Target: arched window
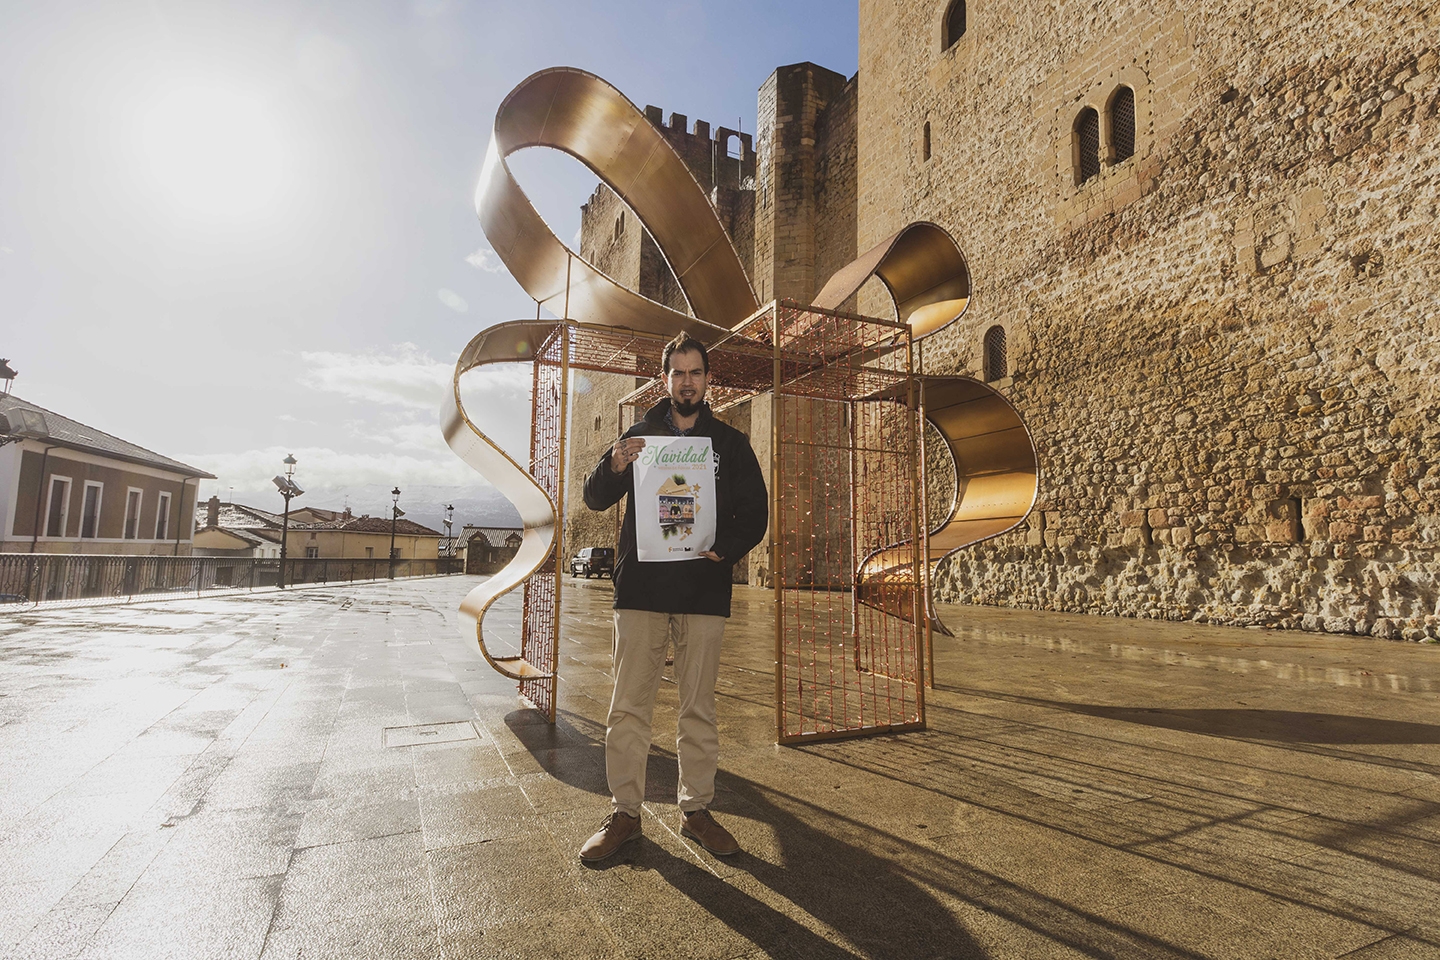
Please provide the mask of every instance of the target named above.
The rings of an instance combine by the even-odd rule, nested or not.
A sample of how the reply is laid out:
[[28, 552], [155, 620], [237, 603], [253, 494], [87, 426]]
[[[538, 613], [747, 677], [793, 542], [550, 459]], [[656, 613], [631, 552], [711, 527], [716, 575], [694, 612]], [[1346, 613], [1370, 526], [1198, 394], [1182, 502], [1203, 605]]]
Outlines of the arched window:
[[983, 344], [983, 355], [984, 381], [991, 382], [1002, 379], [1008, 374], [1006, 347], [1006, 333], [1002, 326], [994, 325], [985, 332]]
[[1095, 109], [1087, 107], [1081, 111], [1076, 121], [1074, 131], [1076, 151], [1075, 158], [1076, 182], [1082, 184], [1100, 173], [1099, 140], [1099, 116]]
[[1109, 114], [1113, 163], [1119, 163], [1132, 157], [1135, 151], [1135, 98], [1133, 89], [1127, 86], [1122, 86], [1117, 89], [1110, 103]]
[[959, 41], [966, 31], [966, 7], [965, 0], [955, 0], [947, 11], [945, 21], [944, 46], [947, 50]]
[[931, 156], [931, 126], [928, 121], [924, 123], [922, 134], [922, 159], [928, 161]]

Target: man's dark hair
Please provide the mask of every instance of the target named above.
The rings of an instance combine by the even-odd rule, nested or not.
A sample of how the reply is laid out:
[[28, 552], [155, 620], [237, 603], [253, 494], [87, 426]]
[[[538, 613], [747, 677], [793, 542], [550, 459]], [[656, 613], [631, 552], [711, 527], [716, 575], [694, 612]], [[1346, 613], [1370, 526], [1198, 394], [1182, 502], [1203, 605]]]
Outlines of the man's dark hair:
[[708, 375], [709, 369], [708, 352], [702, 343], [687, 333], [681, 332], [665, 346], [662, 356], [662, 365], [663, 371], [667, 376], [670, 371], [670, 361], [673, 353], [695, 351], [701, 355], [704, 370]]

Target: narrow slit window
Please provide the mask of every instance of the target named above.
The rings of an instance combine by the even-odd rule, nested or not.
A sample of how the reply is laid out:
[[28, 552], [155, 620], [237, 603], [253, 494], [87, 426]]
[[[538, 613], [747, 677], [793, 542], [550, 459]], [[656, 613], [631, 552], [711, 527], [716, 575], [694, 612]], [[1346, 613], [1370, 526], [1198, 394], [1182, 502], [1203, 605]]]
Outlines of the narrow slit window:
[[1077, 186], [1100, 174], [1099, 141], [1099, 115], [1095, 109], [1087, 107], [1080, 112], [1075, 124], [1076, 168]]
[[1300, 498], [1289, 498], [1287, 505], [1287, 516], [1291, 529], [1291, 540], [1298, 543], [1306, 541], [1306, 535], [1304, 525], [1304, 504]]
[[1121, 86], [1116, 92], [1112, 100], [1110, 110], [1110, 121], [1113, 159], [1113, 163], [1120, 163], [1132, 157], [1135, 151], [1135, 99], [1133, 90], [1127, 86]]
[[1002, 326], [996, 325], [988, 329], [984, 337], [983, 353], [984, 381], [991, 382], [1002, 379], [1006, 376], [1008, 371], [1007, 362], [1006, 333]]
[[955, 45], [963, 36], [967, 28], [965, 0], [954, 0], [947, 12], [945, 22], [945, 34], [944, 45], [947, 50]]
[[931, 156], [931, 126], [928, 121], [923, 125], [922, 138], [922, 159], [928, 161]]

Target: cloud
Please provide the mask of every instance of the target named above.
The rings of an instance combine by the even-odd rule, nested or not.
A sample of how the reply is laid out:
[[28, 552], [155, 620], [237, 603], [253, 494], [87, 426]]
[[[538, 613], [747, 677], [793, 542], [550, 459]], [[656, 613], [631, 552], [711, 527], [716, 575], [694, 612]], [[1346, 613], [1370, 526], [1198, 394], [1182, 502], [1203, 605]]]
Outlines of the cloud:
[[7, 246], [0, 246], [0, 253], [10, 254], [14, 252], [13, 249]]
[[453, 310], [460, 313], [464, 313], [468, 312], [468, 304], [461, 296], [447, 288], [442, 288], [437, 291], [437, 296], [441, 303]]
[[[345, 436], [371, 444], [384, 444], [398, 450], [431, 452], [438, 458], [454, 458], [441, 438], [434, 418], [446, 391], [453, 387], [454, 361], [438, 361], [411, 342], [365, 353], [301, 352], [301, 358], [310, 368], [302, 382], [311, 389], [344, 397], [370, 409], [355, 408], [355, 416], [338, 424]], [[468, 372], [461, 380], [461, 398], [470, 417], [486, 434], [510, 453], [527, 451], [530, 414], [531, 365], [505, 362]]]
[[478, 269], [490, 273], [502, 273], [507, 269], [492, 249], [488, 247], [481, 247], [466, 257], [465, 261]]
[[302, 383], [311, 388], [386, 407], [396, 406], [435, 411], [452, 376], [452, 364], [435, 360], [411, 342], [396, 344], [390, 351], [375, 351], [357, 354], [329, 352], [301, 352], [301, 359], [311, 367]]
[[445, 457], [429, 457], [398, 453], [388, 447], [364, 452], [345, 452], [326, 447], [262, 447], [234, 453], [188, 455], [191, 462], [216, 475], [223, 485], [246, 491], [269, 489], [271, 477], [282, 471], [286, 454], [293, 454], [297, 461], [295, 480], [302, 488], [335, 487], [339, 488], [367, 484], [401, 485], [432, 484], [477, 487], [490, 486], [482, 477], [447, 450]]
[[[308, 369], [301, 381], [311, 389], [354, 401], [351, 409], [322, 427], [288, 412], [279, 415], [294, 446], [270, 446], [241, 451], [182, 455], [182, 459], [217, 475], [215, 486], [226, 497], [232, 487], [236, 498], [263, 506], [272, 495], [269, 478], [281, 471], [285, 455], [293, 453], [299, 462], [296, 477], [301, 486], [338, 502], [349, 492], [370, 484], [386, 491], [397, 484], [406, 489], [428, 485], [476, 491], [490, 490], [492, 485], [450, 451], [435, 420], [442, 398], [453, 382], [454, 358], [436, 359], [413, 343], [406, 342], [360, 353], [303, 352], [299, 355]], [[528, 457], [532, 372], [529, 363], [506, 363], [483, 367], [465, 375], [460, 392], [468, 414], [485, 435], [523, 463]]]

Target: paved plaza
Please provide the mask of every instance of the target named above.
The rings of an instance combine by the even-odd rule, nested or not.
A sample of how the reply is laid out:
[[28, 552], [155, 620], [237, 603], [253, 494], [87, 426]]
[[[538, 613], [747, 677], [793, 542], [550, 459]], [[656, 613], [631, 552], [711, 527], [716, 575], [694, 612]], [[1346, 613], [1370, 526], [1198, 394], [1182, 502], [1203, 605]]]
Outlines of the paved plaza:
[[459, 577], [236, 597], [0, 615], [0, 956], [15, 958], [706, 958], [813, 957], [1440, 958], [1440, 647], [1348, 638], [955, 607], [943, 611], [959, 636], [938, 639], [928, 732], [798, 747], [775, 747], [770, 594], [740, 587], [720, 681], [722, 750], [716, 813], [744, 845], [742, 854], [721, 862], [680, 837], [674, 800], [674, 686], [662, 689], [643, 840], [596, 868], [579, 864], [575, 852], [607, 812], [602, 745], [608, 693], [609, 581], [575, 581], [564, 606], [559, 723], [548, 726], [457, 637], [455, 607], [474, 579]]

